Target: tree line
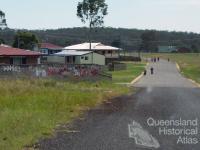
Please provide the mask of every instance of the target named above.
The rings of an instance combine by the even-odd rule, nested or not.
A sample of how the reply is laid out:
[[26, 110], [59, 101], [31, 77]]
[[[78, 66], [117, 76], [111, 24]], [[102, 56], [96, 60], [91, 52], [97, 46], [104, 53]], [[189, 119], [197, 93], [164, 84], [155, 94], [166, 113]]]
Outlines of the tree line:
[[[120, 28], [103, 27], [99, 28], [94, 28], [91, 32], [91, 42], [99, 42], [110, 45], [122, 48], [126, 50], [139, 51], [137, 50], [145, 51], [149, 51], [156, 52], [158, 46], [171, 46], [184, 47], [188, 49], [192, 52], [200, 50], [200, 34], [184, 32], [172, 32], [164, 31], [148, 30], [128, 29]], [[16, 47], [21, 46], [19, 47], [25, 48], [31, 48], [31, 42], [33, 46], [36, 43], [47, 42], [55, 44], [62, 46], [67, 46], [84, 42], [89, 42], [88, 32], [89, 34], [89, 28], [84, 27], [80, 28], [65, 28], [61, 29], [35, 30], [16, 30], [8, 28], [0, 31], [0, 41], [6, 44]], [[29, 46], [26, 46], [28, 42]]]

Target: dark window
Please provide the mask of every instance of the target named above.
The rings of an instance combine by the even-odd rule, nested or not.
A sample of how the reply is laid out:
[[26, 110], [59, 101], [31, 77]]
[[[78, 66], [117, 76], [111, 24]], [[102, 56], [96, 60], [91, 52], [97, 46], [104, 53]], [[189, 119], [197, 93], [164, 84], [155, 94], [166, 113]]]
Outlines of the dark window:
[[73, 56], [73, 64], [75, 61], [75, 56]]
[[27, 58], [22, 58], [22, 65], [28, 64], [27, 63]]
[[70, 61], [70, 57], [67, 57], [67, 63], [71, 62]]
[[10, 58], [10, 64], [13, 65], [13, 58]]
[[87, 57], [86, 55], [85, 60], [88, 60], [88, 56]]
[[81, 58], [82, 59], [84, 59], [83, 55]]

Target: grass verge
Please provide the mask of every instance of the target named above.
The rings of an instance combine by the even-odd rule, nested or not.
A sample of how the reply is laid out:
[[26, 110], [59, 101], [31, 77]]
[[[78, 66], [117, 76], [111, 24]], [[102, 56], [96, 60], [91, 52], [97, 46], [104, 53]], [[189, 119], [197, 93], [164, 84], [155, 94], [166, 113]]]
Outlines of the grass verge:
[[69, 82], [65, 81], [61, 81], [46, 79], [17, 79], [19, 80], [1, 79], [0, 82], [0, 149], [5, 150], [21, 150], [24, 146], [29, 146], [33, 143], [36, 143], [38, 139], [47, 137], [53, 133], [56, 126], [60, 124], [64, 124], [69, 122], [73, 119], [79, 116], [82, 111], [95, 106], [110, 98], [121, 95], [126, 94], [130, 92], [129, 88], [125, 86], [113, 84], [115, 82], [129, 82], [139, 75], [143, 69], [144, 64], [138, 64], [128, 63], [128, 68], [124, 71], [112, 72], [114, 82], [110, 81], [86, 82], [82, 81], [78, 83]]
[[129, 83], [143, 72], [146, 64], [144, 63], [137, 63], [129, 62], [125, 62], [127, 65], [127, 70], [118, 71], [110, 72], [111, 74], [112, 72], [113, 82], [118, 83]]

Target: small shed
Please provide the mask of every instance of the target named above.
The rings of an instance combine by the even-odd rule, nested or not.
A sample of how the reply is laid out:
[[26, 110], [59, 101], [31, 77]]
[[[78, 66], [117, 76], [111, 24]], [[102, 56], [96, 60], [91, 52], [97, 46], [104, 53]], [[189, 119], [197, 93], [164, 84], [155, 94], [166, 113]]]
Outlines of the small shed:
[[91, 51], [84, 51], [68, 50], [64, 50], [64, 51], [57, 53], [56, 53], [47, 58], [48, 63], [53, 63], [70, 64], [90, 64], [101, 65], [105, 65], [105, 56], [97, 53], [95, 53]]

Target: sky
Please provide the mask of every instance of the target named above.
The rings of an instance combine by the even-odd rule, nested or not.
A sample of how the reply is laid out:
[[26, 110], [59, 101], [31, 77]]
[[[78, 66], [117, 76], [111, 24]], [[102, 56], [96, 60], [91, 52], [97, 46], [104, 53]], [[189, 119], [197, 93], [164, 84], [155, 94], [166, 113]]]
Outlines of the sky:
[[[112, 27], [146, 29], [166, 30], [173, 31], [180, 31], [195, 32], [200, 33], [200, 21], [199, 17], [200, 11], [200, 0], [105, 0], [108, 5], [108, 14], [105, 18], [105, 22], [104, 26], [108, 27]], [[12, 28], [23, 29], [52, 29], [74, 27], [80, 27], [88, 25], [82, 23], [76, 15], [76, 11], [77, 3], [83, 0], [2, 0], [1, 2], [0, 9], [6, 13], [6, 16], [8, 27]]]

